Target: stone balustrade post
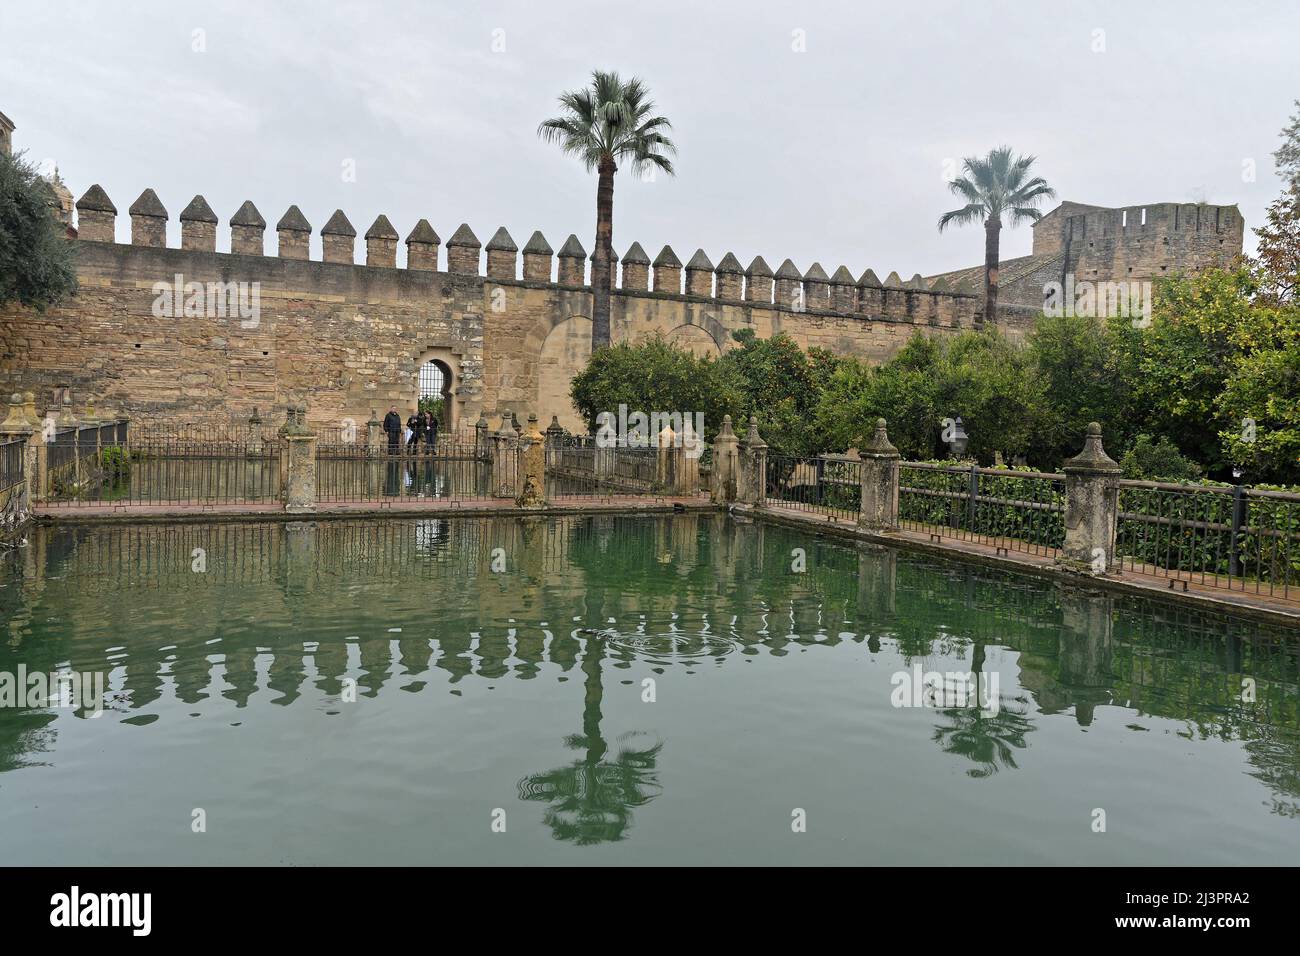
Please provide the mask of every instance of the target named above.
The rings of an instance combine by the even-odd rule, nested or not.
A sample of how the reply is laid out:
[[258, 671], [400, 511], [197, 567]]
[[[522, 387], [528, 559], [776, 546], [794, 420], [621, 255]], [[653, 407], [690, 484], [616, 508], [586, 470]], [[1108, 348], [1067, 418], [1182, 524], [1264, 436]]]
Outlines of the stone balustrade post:
[[316, 436], [305, 423], [305, 406], [291, 406], [289, 419], [283, 432], [287, 447], [287, 462], [284, 500], [286, 512], [295, 514], [314, 513], [316, 509], [317, 488], [316, 483]]
[[617, 450], [617, 438], [602, 438], [600, 429], [592, 433], [593, 453], [593, 473], [598, 482], [600, 478], [609, 476], [614, 473]]
[[1057, 563], [1066, 568], [1080, 573], [1098, 576], [1106, 574], [1117, 563], [1115, 549], [1117, 527], [1120, 466], [1105, 453], [1102, 443], [1102, 431], [1099, 423], [1093, 421], [1088, 427], [1084, 448], [1080, 454], [1064, 462], [1066, 503], [1064, 544]]
[[246, 456], [255, 457], [261, 455], [264, 447], [263, 443], [262, 422], [258, 409], [255, 407], [247, 422], [246, 431]]
[[768, 445], [760, 437], [757, 426], [757, 416], [751, 415], [747, 434], [740, 447], [737, 487], [738, 500], [756, 507], [762, 507], [765, 503]]
[[519, 471], [519, 435], [513, 427], [513, 417], [511, 411], [503, 411], [500, 429], [490, 436], [491, 449], [492, 497], [515, 499], [519, 493], [518, 483]]
[[713, 442], [713, 468], [711, 486], [711, 501], [716, 504], [729, 504], [737, 501], [737, 474], [739, 469], [738, 454], [739, 440], [732, 430], [731, 415], [725, 415], [718, 433]]
[[558, 422], [558, 416], [553, 415], [552, 421], [545, 431], [547, 461], [546, 466], [548, 470], [558, 469], [561, 464], [563, 443], [565, 432], [563, 428]]
[[874, 437], [860, 453], [860, 510], [858, 520], [859, 528], [875, 531], [894, 531], [899, 529], [899, 451], [889, 440], [887, 433], [887, 421], [883, 418], [877, 418]]
[[529, 415], [527, 426], [520, 440], [520, 466], [522, 476], [519, 495], [515, 503], [519, 508], [540, 509], [546, 505], [546, 438], [538, 427], [538, 419], [535, 413]]
[[678, 467], [673, 454], [676, 441], [676, 434], [670, 425], [666, 425], [656, 436], [656, 484], [665, 491], [675, 491], [678, 478]]

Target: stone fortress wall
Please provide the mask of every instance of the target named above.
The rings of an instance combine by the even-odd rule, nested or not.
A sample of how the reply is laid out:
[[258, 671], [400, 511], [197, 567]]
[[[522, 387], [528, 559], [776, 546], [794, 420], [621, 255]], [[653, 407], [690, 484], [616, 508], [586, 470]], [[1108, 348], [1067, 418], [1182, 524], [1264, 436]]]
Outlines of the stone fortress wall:
[[[114, 242], [118, 209], [98, 184], [76, 201], [79, 293], [45, 312], [13, 307], [0, 312], [0, 391], [34, 391], [42, 414], [69, 388], [78, 414], [92, 401], [97, 415], [126, 414], [139, 424], [176, 426], [242, 423], [255, 411], [276, 417], [287, 402], [307, 402], [309, 424], [337, 427], [349, 420], [362, 424], [395, 404], [404, 413], [416, 404], [419, 367], [436, 360], [448, 373], [453, 428], [467, 428], [484, 412], [496, 423], [505, 409], [586, 431], [568, 400], [569, 381], [584, 366], [590, 350], [591, 306], [587, 252], [573, 235], [555, 252], [539, 231], [520, 248], [503, 228], [484, 244], [463, 224], [444, 243], [424, 218], [406, 235], [406, 266], [397, 268], [398, 231], [381, 215], [364, 234], [365, 263], [356, 263], [357, 232], [340, 210], [321, 227], [322, 260], [309, 259], [310, 222], [292, 205], [275, 226], [275, 254], [267, 254], [266, 221], [249, 201], [228, 220], [230, 252], [216, 252], [219, 218], [200, 195], [180, 212], [181, 248], [166, 247], [168, 210], [150, 188], [129, 207], [130, 244]], [[652, 258], [635, 242], [622, 255], [612, 303], [613, 341], [633, 341], [658, 333], [700, 354], [718, 354], [732, 346], [731, 331], [750, 327], [762, 338], [786, 331], [803, 347], [816, 346], [878, 362], [896, 353], [918, 328], [947, 334], [979, 324], [980, 296], [892, 273], [882, 281], [869, 268], [856, 277], [843, 265], [829, 275], [819, 263], [800, 271], [788, 258], [774, 270], [759, 256], [745, 267], [729, 252], [716, 264], [700, 249], [684, 265], [669, 246]], [[252, 300], [258, 304], [255, 318], [238, 311]]]
[[[1031, 255], [1001, 261], [999, 272], [999, 323], [1013, 334], [1021, 333], [1043, 309], [1046, 285], [1054, 282], [1064, 286], [1069, 275], [1077, 283], [1150, 282], [1177, 274], [1189, 274], [1213, 267], [1227, 267], [1243, 250], [1245, 224], [1238, 207], [1197, 203], [1161, 203], [1111, 208], [1065, 201], [1034, 224]], [[929, 282], [944, 281], [953, 289], [973, 293], [982, 291], [983, 265], [930, 278]]]

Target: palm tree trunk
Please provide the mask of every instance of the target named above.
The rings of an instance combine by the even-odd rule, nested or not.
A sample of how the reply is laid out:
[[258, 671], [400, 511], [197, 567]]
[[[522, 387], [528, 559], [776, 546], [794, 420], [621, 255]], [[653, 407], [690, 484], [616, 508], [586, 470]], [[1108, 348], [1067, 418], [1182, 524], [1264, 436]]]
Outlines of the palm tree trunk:
[[609, 346], [611, 341], [610, 305], [612, 282], [612, 214], [614, 175], [616, 167], [612, 157], [605, 157], [600, 161], [598, 173], [596, 246], [594, 252], [592, 282], [593, 293], [592, 338], [593, 351]]
[[1000, 259], [999, 251], [1001, 222], [999, 217], [991, 216], [986, 223], [984, 308], [983, 323], [995, 324], [997, 319], [998, 275]]

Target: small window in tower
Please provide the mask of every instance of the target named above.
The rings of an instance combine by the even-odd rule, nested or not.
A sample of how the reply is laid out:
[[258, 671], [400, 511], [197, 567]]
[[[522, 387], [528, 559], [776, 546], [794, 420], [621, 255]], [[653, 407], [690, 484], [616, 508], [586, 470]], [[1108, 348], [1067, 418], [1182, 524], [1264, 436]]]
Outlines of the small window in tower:
[[1121, 227], [1126, 229], [1127, 225], [1127, 210], [1123, 210], [1121, 217]]
[[1144, 226], [1146, 225], [1147, 217], [1147, 209], [1143, 208], [1141, 211], [1141, 225]]

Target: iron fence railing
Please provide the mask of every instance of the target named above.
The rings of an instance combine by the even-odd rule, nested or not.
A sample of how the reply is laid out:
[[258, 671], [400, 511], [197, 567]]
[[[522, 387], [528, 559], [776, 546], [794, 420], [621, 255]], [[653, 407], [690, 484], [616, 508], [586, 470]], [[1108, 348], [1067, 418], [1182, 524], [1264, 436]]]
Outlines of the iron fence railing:
[[766, 467], [764, 499], [769, 504], [854, 520], [860, 512], [861, 498], [861, 460], [835, 455], [802, 457], [768, 454]]
[[656, 447], [598, 446], [593, 436], [565, 436], [547, 438], [547, 484], [546, 493], [548, 498], [611, 498], [619, 496], [654, 496], [672, 493], [661, 481], [659, 451]]
[[22, 483], [25, 477], [24, 459], [26, 443], [23, 439], [0, 442], [0, 493], [6, 492], [10, 489]]
[[[175, 441], [143, 438], [81, 447], [74, 463], [51, 463], [46, 505], [57, 508], [91, 505], [213, 505], [280, 501], [285, 470], [282, 445], [277, 442]], [[56, 441], [46, 449], [50, 459], [63, 458]], [[113, 431], [114, 438], [124, 434], [124, 428]]]
[[1250, 592], [1288, 598], [1300, 592], [1300, 494], [1259, 489], [1124, 480], [1120, 482], [1117, 550], [1122, 569], [1167, 577], [1171, 587], [1178, 581]]
[[986, 469], [975, 466], [952, 466], [935, 463], [901, 462], [899, 482], [899, 522], [904, 529], [926, 533], [933, 538], [953, 538], [990, 546], [1000, 551], [1013, 551], [1054, 557], [1064, 544], [1065, 475], [1007, 469]]
[[357, 444], [316, 444], [316, 480], [318, 501], [344, 502], [490, 499], [501, 496], [503, 491], [510, 491], [511, 496], [518, 493], [515, 454], [504, 456], [502, 467], [509, 472], [503, 476], [504, 489], [492, 487], [493, 469], [491, 455], [475, 444], [445, 441], [440, 437], [435, 448], [422, 444], [408, 451], [405, 446], [399, 446], [396, 453], [390, 454], [386, 445], [378, 448]]

